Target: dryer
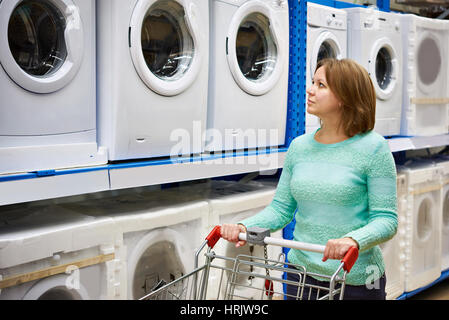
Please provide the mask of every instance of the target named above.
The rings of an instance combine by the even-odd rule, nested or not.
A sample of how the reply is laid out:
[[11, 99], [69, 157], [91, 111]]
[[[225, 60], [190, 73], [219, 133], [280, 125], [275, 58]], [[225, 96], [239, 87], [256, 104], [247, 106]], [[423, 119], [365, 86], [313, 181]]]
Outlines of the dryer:
[[[347, 58], [347, 13], [343, 10], [308, 2], [307, 5], [307, 50], [306, 83], [307, 87], [311, 85], [311, 80], [316, 70], [316, 66], [318, 61], [325, 58], [333, 58], [340, 59]], [[320, 127], [319, 118], [306, 112], [306, 116], [305, 133], [313, 132]]]
[[449, 100], [448, 64], [447, 59], [448, 53], [449, 21], [422, 17], [406, 13], [402, 18], [403, 36], [404, 78], [408, 81], [404, 83], [403, 100], [403, 112], [401, 134], [411, 136], [424, 136], [446, 134], [448, 130], [449, 119], [447, 112]]
[[109, 160], [119, 160], [196, 154], [203, 151], [202, 135], [206, 125], [208, 78], [209, 7], [208, 0], [98, 0], [97, 4], [98, 16], [98, 31], [97, 35], [99, 131], [101, 145], [108, 148]]
[[364, 67], [370, 75], [376, 92], [376, 118], [374, 130], [384, 136], [392, 136], [400, 134], [401, 125], [402, 103], [402, 45], [401, 24], [400, 15], [395, 13], [380, 11], [370, 8], [347, 8], [348, 18], [348, 57], [354, 60]]
[[106, 154], [97, 146], [96, 125], [95, 6], [95, 0], [0, 0], [0, 94], [3, 98], [0, 104], [0, 174], [66, 168], [102, 164], [107, 163]]
[[287, 0], [213, 0], [210, 4], [211, 39], [210, 48], [210, 70], [207, 127], [206, 138], [206, 151], [211, 152], [283, 145], [285, 141], [287, 109], [289, 63], [289, 13]]
[[441, 214], [442, 208], [441, 189], [442, 189], [440, 180], [441, 174], [441, 166], [422, 160], [414, 160], [399, 167], [399, 173], [405, 173], [407, 181], [407, 203], [405, 245], [405, 292], [409, 292], [425, 286], [431, 283], [440, 277], [441, 273]]

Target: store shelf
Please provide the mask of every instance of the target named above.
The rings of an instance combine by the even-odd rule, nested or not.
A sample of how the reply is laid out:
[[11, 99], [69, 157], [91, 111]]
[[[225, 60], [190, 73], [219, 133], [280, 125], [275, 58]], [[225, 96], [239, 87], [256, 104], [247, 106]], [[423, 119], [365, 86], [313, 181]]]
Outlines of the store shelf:
[[19, 174], [0, 175], [0, 205], [4, 205], [98, 192], [103, 191], [153, 185], [233, 175], [254, 172], [260, 172], [264, 174], [272, 173], [283, 166], [287, 148], [265, 149], [259, 151], [249, 151], [237, 153], [217, 154], [212, 155], [206, 154], [195, 157], [180, 157], [160, 160], [138, 161], [66, 170], [52, 170]]
[[444, 135], [431, 136], [425, 137], [426, 136], [403, 137], [395, 137], [387, 139], [389, 145], [392, 152], [397, 152], [411, 150], [424, 149], [428, 148], [439, 147], [449, 145], [449, 133]]
[[[277, 149], [268, 149], [222, 154], [204, 154], [194, 157], [184, 157], [155, 160], [127, 162], [90, 167], [62, 170], [52, 170], [19, 174], [0, 175], [0, 205], [4, 205], [90, 193], [136, 187], [210, 178], [254, 172], [269, 172], [283, 167], [287, 147]], [[397, 137], [387, 139], [392, 152], [396, 152], [444, 146], [449, 145], [449, 134], [427, 137]]]
[[104, 191], [109, 189], [109, 180], [107, 168], [97, 168], [89, 168], [73, 170], [66, 170], [56, 171], [51, 175], [42, 175], [35, 173], [17, 175], [1, 176], [0, 183], [0, 205], [4, 205], [25, 202], [75, 195], [95, 192]]
[[444, 280], [449, 279], [449, 269], [442, 272], [440, 277], [431, 283], [425, 286], [410, 292], [405, 292], [395, 300], [405, 300], [429, 288]]

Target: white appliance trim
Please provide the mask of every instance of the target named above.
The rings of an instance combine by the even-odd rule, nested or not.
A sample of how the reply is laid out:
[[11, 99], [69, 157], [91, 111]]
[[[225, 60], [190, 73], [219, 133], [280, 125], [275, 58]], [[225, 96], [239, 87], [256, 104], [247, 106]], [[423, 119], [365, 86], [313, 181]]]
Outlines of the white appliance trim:
[[[229, 29], [227, 39], [227, 59], [229, 68], [235, 81], [239, 86], [243, 90], [249, 94], [259, 96], [267, 93], [276, 85], [282, 75], [283, 67], [283, 62], [286, 54], [283, 48], [284, 47], [279, 28], [279, 24], [272, 14], [272, 10], [263, 2], [256, 0], [254, 1], [250, 1], [241, 6], [234, 14], [229, 26]], [[276, 46], [277, 52], [276, 63], [273, 71], [266, 80], [257, 83], [249, 80], [243, 75], [239, 67], [236, 52], [236, 40], [239, 27], [244, 18], [252, 13], [261, 13], [267, 17], [270, 22], [270, 31]]]
[[37, 93], [49, 93], [57, 91], [69, 84], [78, 72], [81, 65], [84, 53], [84, 36], [82, 22], [78, 9], [71, 0], [46, 0], [56, 6], [64, 16], [66, 20], [66, 26], [64, 36], [66, 43], [67, 55], [66, 59], [59, 69], [49, 76], [41, 77], [35, 77], [26, 73], [16, 62], [9, 49], [8, 34], [8, 28], [10, 17], [17, 5], [22, 0], [11, 0], [0, 2], [0, 49], [0, 62], [6, 72], [14, 82], [26, 90]]
[[151, 89], [157, 93], [166, 96], [173, 96], [179, 94], [187, 89], [195, 80], [198, 76], [202, 61], [204, 48], [202, 35], [197, 22], [199, 15], [197, 6], [189, 0], [171, 0], [179, 3], [184, 9], [186, 13], [184, 17], [191, 36], [193, 40], [195, 51], [191, 64], [185, 74], [180, 78], [176, 80], [168, 82], [157, 77], [149, 70], [144, 58], [142, 51], [141, 35], [142, 25], [146, 14], [150, 7], [159, 0], [141, 0], [137, 2], [133, 12], [130, 25], [130, 52], [135, 69], [142, 81]]

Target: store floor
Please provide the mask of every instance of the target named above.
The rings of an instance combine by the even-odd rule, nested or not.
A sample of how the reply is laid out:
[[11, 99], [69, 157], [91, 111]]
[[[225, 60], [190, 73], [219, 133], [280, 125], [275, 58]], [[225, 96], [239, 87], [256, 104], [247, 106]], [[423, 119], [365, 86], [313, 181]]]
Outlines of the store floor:
[[449, 300], [449, 278], [446, 279], [423, 291], [409, 298], [408, 300]]

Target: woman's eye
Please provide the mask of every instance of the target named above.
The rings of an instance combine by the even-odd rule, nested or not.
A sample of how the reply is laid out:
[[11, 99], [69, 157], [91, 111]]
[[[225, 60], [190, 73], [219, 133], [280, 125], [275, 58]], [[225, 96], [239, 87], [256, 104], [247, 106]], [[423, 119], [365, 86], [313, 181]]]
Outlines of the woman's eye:
[[324, 87], [324, 84], [323, 83], [319, 83], [320, 88], [321, 87]]

